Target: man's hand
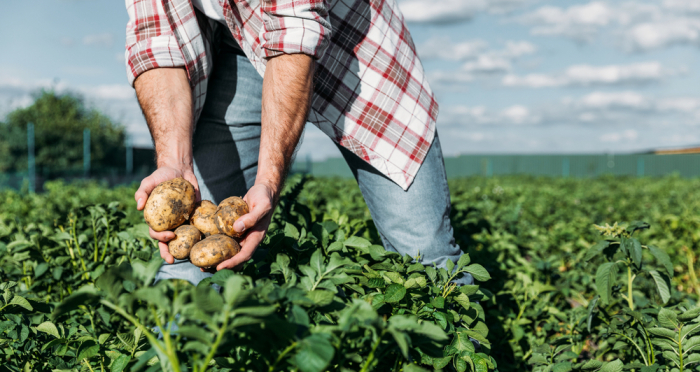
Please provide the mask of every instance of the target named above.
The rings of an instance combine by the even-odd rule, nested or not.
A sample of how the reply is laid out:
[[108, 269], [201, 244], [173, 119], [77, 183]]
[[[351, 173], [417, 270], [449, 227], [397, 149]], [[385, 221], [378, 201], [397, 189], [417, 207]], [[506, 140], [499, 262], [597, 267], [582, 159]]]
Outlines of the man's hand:
[[[166, 181], [181, 177], [190, 182], [194, 187], [197, 202], [201, 199], [197, 179], [191, 167], [178, 167], [164, 166], [159, 168], [153, 173], [142, 181], [139, 188], [134, 195], [137, 202], [137, 209], [140, 211], [144, 209], [147, 200], [150, 194], [157, 185]], [[158, 240], [158, 244], [161, 256], [166, 262], [170, 264], [174, 263], [174, 258], [169, 252], [167, 242], [175, 238], [175, 234], [171, 231], [156, 232], [149, 227], [149, 233], [152, 238]]]
[[[143, 210], [149, 195], [158, 184], [178, 177], [182, 177], [194, 185], [197, 201], [200, 197], [198, 183], [193, 171], [192, 152], [192, 136], [193, 132], [191, 92], [185, 68], [156, 68], [145, 72], [138, 77], [134, 83], [138, 99], [150, 130], [155, 145], [157, 169], [153, 174], [143, 180], [135, 195], [138, 210]], [[175, 234], [169, 231], [161, 232], [156, 232], [149, 228], [150, 236], [159, 241], [160, 256], [171, 265], [175, 260], [169, 252], [166, 243], [174, 238]]]
[[264, 237], [267, 230], [290, 164], [292, 156], [301, 136], [307, 117], [312, 93], [315, 62], [312, 57], [303, 54], [279, 55], [270, 59], [267, 64], [263, 82], [261, 129], [261, 137], [258, 167], [255, 185], [250, 189], [244, 198], [249, 206], [251, 212], [239, 218], [234, 225], [236, 232], [247, 231], [241, 243], [242, 249], [236, 256], [218, 265], [217, 270], [233, 268], [249, 260]]
[[216, 270], [228, 269], [232, 269], [242, 264], [251, 259], [254, 252], [263, 239], [270, 224], [273, 211], [274, 200], [276, 196], [274, 190], [263, 184], [256, 184], [249, 190], [244, 199], [248, 204], [250, 209], [249, 213], [242, 216], [234, 223], [234, 230], [237, 232], [247, 232], [240, 244], [241, 244], [241, 251], [232, 258], [221, 263], [217, 266]]

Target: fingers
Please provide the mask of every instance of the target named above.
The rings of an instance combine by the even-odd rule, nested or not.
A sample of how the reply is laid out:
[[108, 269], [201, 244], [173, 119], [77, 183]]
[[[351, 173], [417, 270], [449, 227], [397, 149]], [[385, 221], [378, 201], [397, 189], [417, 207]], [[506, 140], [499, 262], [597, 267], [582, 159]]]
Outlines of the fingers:
[[152, 175], [144, 179], [143, 179], [138, 190], [136, 191], [135, 195], [135, 199], [137, 202], [137, 210], [143, 210], [147, 201], [148, 197], [152, 191], [157, 185], [156, 181]]
[[149, 226], [149, 233], [150, 237], [156, 240], [163, 242], [167, 242], [174, 239], [177, 236], [173, 233], [175, 232], [169, 231], [157, 232], [152, 229]]
[[264, 237], [266, 231], [251, 231], [241, 243], [241, 251], [232, 258], [221, 263], [217, 266], [217, 270], [232, 269], [248, 261], [252, 258], [253, 254]]
[[234, 223], [234, 230], [239, 233], [241, 233], [255, 226], [269, 214], [272, 208], [271, 199], [263, 196], [263, 197], [247, 201], [251, 207], [251, 209], [249, 213], [242, 216]]
[[169, 252], [167, 244], [163, 242], [159, 242], [158, 244], [160, 252], [161, 257], [169, 264], [173, 264], [174, 262], [174, 258]]

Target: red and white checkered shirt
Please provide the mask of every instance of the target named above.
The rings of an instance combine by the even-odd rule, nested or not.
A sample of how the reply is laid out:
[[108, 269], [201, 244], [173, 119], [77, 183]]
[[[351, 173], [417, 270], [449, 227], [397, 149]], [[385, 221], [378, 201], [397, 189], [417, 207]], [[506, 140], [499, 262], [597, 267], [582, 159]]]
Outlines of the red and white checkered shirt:
[[[415, 50], [415, 46], [395, 0], [220, 0], [228, 28], [258, 72], [263, 76], [267, 59], [282, 54], [301, 53], [316, 57], [317, 61], [313, 95], [309, 119], [333, 140], [356, 154], [405, 189], [410, 186], [433, 141], [438, 107]], [[131, 84], [142, 72], [159, 67], [186, 67], [194, 99], [194, 119], [198, 118], [204, 105], [207, 88], [207, 79], [211, 72], [211, 49], [213, 22], [194, 9], [190, 0], [125, 0], [130, 20], [127, 25], [126, 52], [127, 73]]]

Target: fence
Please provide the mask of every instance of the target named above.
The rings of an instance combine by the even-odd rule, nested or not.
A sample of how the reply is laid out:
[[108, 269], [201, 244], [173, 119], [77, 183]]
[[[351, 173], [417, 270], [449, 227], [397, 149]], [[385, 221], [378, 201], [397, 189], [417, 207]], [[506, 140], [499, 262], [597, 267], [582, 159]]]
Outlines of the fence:
[[[622, 176], [661, 176], [676, 173], [684, 177], [700, 177], [700, 154], [665, 155], [643, 154], [635, 154], [619, 155], [466, 155], [445, 158], [445, 165], [448, 178], [454, 178], [480, 175], [485, 176], [522, 174], [542, 176], [583, 177], [594, 177], [606, 174]], [[298, 172], [306, 173], [320, 177], [326, 177], [333, 176], [345, 178], [352, 178], [352, 173], [342, 158], [333, 158], [321, 162], [297, 161], [293, 169]]]

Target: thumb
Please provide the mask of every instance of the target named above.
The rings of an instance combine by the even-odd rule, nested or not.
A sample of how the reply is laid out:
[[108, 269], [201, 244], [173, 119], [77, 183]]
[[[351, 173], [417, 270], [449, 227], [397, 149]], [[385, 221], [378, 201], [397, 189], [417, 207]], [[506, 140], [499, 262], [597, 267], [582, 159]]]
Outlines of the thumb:
[[234, 222], [234, 230], [239, 233], [243, 232], [247, 229], [249, 229], [257, 225], [267, 214], [271, 208], [269, 201], [259, 201], [254, 204], [252, 209], [249, 213], [242, 216]]

